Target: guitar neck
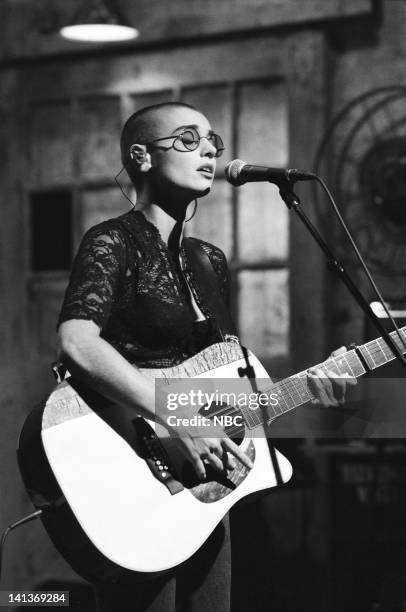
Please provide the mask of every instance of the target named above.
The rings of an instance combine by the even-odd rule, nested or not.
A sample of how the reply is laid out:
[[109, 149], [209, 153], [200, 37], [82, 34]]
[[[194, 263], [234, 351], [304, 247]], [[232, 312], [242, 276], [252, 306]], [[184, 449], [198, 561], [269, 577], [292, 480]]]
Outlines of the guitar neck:
[[[348, 351], [336, 357], [332, 357], [320, 364], [313, 366], [325, 372], [332, 372], [340, 376], [345, 374], [357, 378], [381, 366], [393, 361], [395, 357], [383, 338], [380, 337]], [[309, 387], [307, 381], [307, 369], [297, 374], [276, 382], [263, 392], [272, 393], [277, 402], [275, 400], [267, 405], [268, 419], [271, 420], [304, 404], [315, 398]], [[246, 407], [243, 412], [247, 427], [251, 429], [264, 424], [264, 414], [259, 410], [253, 411]], [[396, 331], [390, 333], [391, 338], [402, 353], [406, 355], [406, 326], [400, 329], [400, 339]]]

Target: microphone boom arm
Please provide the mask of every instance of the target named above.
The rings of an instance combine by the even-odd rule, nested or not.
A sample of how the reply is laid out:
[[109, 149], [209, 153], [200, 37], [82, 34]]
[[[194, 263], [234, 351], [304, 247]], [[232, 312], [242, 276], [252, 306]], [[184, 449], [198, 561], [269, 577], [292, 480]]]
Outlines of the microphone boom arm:
[[339, 278], [341, 279], [371, 322], [380, 333], [396, 358], [400, 361], [403, 367], [406, 368], [406, 361], [403, 354], [393, 340], [389, 333], [382, 324], [370, 307], [368, 303], [355, 284], [340, 261], [336, 258], [327, 244], [316, 228], [302, 209], [299, 197], [294, 193], [291, 181], [288, 179], [279, 183], [279, 192], [281, 197], [289, 209], [294, 211], [317, 243], [325, 255], [328, 269], [336, 273]]

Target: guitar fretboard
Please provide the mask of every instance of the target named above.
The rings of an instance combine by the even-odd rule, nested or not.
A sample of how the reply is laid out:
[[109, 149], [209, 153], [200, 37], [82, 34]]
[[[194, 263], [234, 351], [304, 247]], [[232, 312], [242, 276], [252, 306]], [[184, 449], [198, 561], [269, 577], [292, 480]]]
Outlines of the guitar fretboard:
[[[315, 366], [326, 374], [331, 371], [339, 376], [346, 374], [356, 378], [362, 376], [368, 371], [373, 370], [395, 359], [394, 355], [382, 337], [366, 343], [339, 356], [330, 358], [324, 362]], [[274, 383], [270, 388], [264, 389], [264, 393], [272, 394], [278, 398], [274, 405], [268, 404], [267, 409], [269, 419], [275, 418], [314, 399], [314, 396], [307, 384], [307, 370]], [[259, 409], [255, 410], [246, 407], [241, 410], [247, 426], [250, 430], [264, 423], [264, 413]], [[396, 331], [390, 333], [391, 338], [402, 353], [406, 355], [406, 326], [400, 329], [401, 340]], [[357, 350], [361, 353], [362, 359], [357, 355]]]

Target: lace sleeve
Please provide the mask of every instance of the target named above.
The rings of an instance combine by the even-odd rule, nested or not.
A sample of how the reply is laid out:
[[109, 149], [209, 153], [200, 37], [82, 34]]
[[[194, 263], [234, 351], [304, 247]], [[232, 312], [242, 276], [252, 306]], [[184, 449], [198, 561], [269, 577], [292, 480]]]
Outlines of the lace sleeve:
[[122, 271], [125, 264], [125, 243], [120, 231], [107, 222], [93, 227], [85, 234], [73, 264], [72, 270], [58, 322], [58, 327], [62, 322], [72, 319], [78, 319], [93, 320], [102, 330], [105, 325], [118, 291]]
[[225, 255], [221, 249], [209, 243], [199, 240], [200, 244], [203, 249], [208, 255], [214, 270], [217, 276], [220, 290], [223, 299], [228, 307], [230, 307], [230, 276], [226, 258]]

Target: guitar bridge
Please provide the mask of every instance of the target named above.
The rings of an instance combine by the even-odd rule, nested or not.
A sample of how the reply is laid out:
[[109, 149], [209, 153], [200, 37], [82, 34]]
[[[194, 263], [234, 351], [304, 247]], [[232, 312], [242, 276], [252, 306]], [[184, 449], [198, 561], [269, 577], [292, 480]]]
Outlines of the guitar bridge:
[[174, 468], [158, 437], [148, 423], [142, 418], [138, 418], [133, 421], [137, 436], [141, 443], [141, 454], [155, 478], [164, 484], [172, 495], [178, 493], [184, 489], [181, 483], [173, 477]]

